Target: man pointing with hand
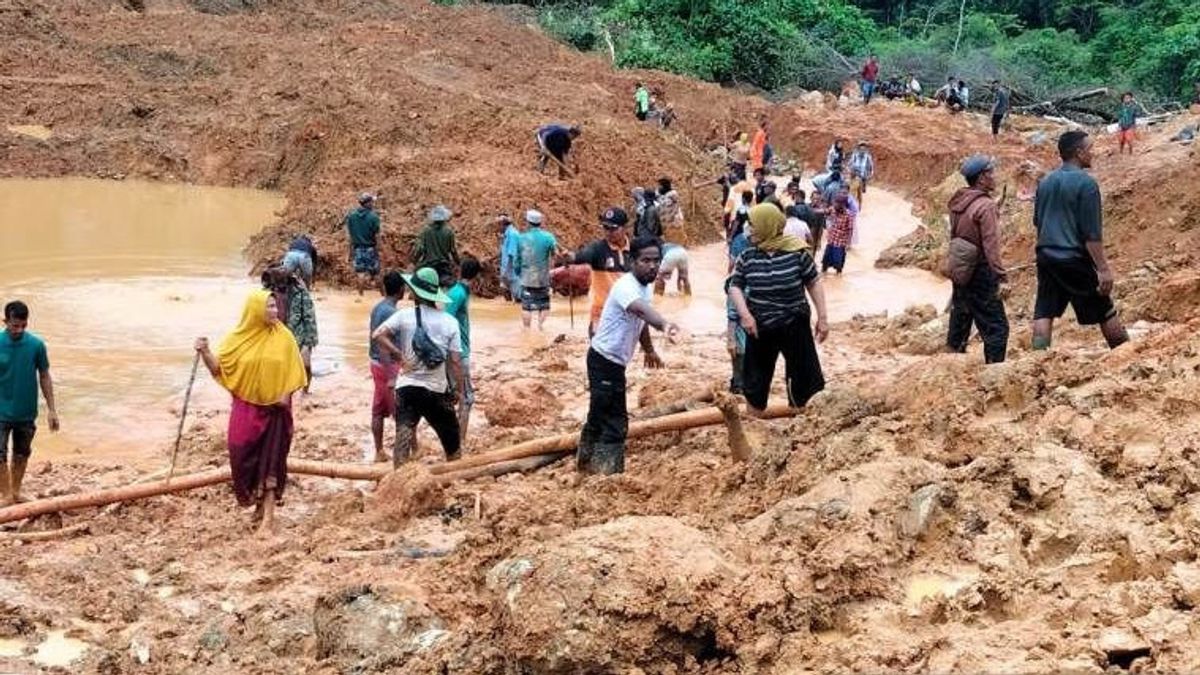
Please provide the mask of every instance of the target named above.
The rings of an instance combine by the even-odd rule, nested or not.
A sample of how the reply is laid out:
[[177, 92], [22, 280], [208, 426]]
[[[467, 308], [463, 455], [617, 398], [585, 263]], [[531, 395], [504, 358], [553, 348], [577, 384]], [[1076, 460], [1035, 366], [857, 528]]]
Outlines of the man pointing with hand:
[[651, 285], [657, 277], [661, 260], [661, 241], [651, 237], [638, 237], [630, 244], [629, 254], [632, 259], [632, 271], [623, 275], [612, 287], [605, 302], [587, 357], [587, 368], [590, 392], [589, 410], [578, 445], [577, 470], [582, 473], [608, 474], [623, 473], [625, 444], [628, 431], [628, 415], [626, 405], [626, 368], [633, 357], [639, 340], [644, 354], [644, 363], [647, 368], [662, 368], [664, 363], [655, 350], [650, 334], [650, 327], [666, 333], [668, 341], [674, 342], [680, 331], [678, 326], [668, 321], [651, 306]]

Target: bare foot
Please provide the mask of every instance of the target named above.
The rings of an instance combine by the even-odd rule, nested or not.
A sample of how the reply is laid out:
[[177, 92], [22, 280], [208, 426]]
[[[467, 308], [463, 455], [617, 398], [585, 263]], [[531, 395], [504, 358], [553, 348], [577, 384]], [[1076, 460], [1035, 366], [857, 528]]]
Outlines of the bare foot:
[[374, 457], [374, 463], [380, 463], [391, 462], [392, 458], [388, 455], [382, 452], [377, 451]]

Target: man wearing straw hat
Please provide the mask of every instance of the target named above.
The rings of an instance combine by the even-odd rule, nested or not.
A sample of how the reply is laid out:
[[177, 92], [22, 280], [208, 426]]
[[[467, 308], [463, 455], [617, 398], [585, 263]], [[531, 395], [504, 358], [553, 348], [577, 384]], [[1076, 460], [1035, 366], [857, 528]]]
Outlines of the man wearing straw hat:
[[401, 371], [396, 380], [395, 412], [396, 434], [393, 462], [398, 468], [416, 452], [416, 425], [424, 418], [434, 430], [442, 444], [447, 461], [459, 459], [461, 439], [456, 409], [466, 389], [461, 356], [461, 340], [458, 322], [450, 315], [438, 309], [437, 304], [445, 305], [451, 299], [440, 289], [438, 273], [432, 268], [422, 267], [413, 274], [402, 276], [414, 295], [415, 306], [398, 310], [374, 331], [372, 338], [380, 349], [401, 365]]

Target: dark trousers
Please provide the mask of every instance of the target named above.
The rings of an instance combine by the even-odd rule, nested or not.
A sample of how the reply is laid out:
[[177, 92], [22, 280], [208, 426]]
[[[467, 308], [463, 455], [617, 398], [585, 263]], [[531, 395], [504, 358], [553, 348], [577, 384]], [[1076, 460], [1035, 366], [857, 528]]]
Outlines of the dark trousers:
[[825, 384], [814, 339], [809, 321], [809, 314], [805, 312], [797, 315], [791, 322], [766, 328], [758, 326], [758, 337], [747, 335], [746, 350], [743, 359], [744, 394], [749, 404], [760, 411], [766, 408], [777, 361], [781, 353], [785, 362], [785, 379], [789, 405], [802, 408], [811, 397], [822, 390]]
[[1003, 114], [993, 114], [991, 118], [991, 124], [992, 132], [994, 136], [999, 134], [1000, 129], [1004, 116]]
[[999, 297], [999, 281], [987, 263], [980, 263], [968, 284], [954, 286], [952, 295], [947, 344], [951, 350], [965, 354], [973, 323], [977, 327], [984, 344], [985, 363], [999, 363], [1005, 360], [1009, 331], [1009, 326], [1003, 303]]
[[393, 457], [394, 464], [398, 466], [409, 459], [416, 442], [415, 430], [422, 417], [430, 424], [442, 444], [447, 460], [458, 459], [461, 445], [460, 430], [456, 413], [456, 401], [453, 393], [440, 393], [418, 386], [405, 386], [396, 390], [396, 405], [395, 420], [397, 429]]
[[609, 360], [590, 348], [586, 360], [590, 393], [590, 401], [586, 421], [581, 433], [577, 457], [577, 465], [580, 471], [595, 473], [621, 473], [624, 468], [624, 448], [628, 430], [628, 415], [626, 405], [626, 368]]

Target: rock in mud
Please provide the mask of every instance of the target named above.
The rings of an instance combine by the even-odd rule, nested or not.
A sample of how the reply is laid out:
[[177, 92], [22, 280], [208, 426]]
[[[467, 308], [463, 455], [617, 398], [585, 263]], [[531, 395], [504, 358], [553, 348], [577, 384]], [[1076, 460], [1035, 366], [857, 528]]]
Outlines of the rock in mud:
[[728, 558], [706, 535], [671, 518], [626, 516], [601, 525], [579, 529], [496, 564], [487, 575], [487, 586], [494, 594], [501, 635], [512, 661], [509, 665], [527, 673], [627, 672], [638, 667], [661, 672], [666, 663], [682, 669], [731, 657], [735, 645], [727, 626], [738, 614], [739, 599], [746, 591], [748, 572]]
[[436, 513], [444, 507], [444, 492], [442, 486], [433, 479], [426, 468], [415, 462], [410, 462], [383, 478], [369, 503], [369, 511], [372, 521], [381, 528], [391, 530], [403, 527], [410, 519]]
[[313, 615], [313, 623], [317, 640], [317, 658], [332, 660], [344, 670], [358, 672], [401, 668], [413, 656], [430, 651], [449, 637], [444, 622], [409, 589], [376, 585], [357, 585], [323, 595], [317, 599]]
[[915, 491], [910, 498], [908, 510], [902, 514], [899, 523], [902, 534], [908, 537], [922, 537], [928, 530], [931, 522], [936, 514], [944, 507], [952, 507], [956, 500], [956, 495], [953, 488], [934, 483], [923, 487]]
[[541, 380], [532, 378], [521, 378], [508, 381], [494, 388], [492, 394], [484, 404], [484, 412], [489, 424], [498, 427], [535, 427], [548, 424], [557, 418], [562, 409], [562, 403], [547, 387]]

